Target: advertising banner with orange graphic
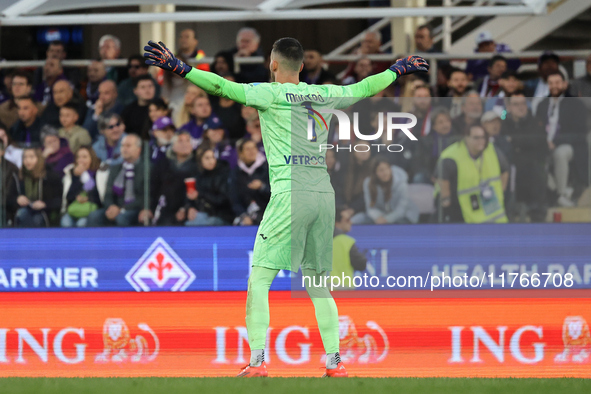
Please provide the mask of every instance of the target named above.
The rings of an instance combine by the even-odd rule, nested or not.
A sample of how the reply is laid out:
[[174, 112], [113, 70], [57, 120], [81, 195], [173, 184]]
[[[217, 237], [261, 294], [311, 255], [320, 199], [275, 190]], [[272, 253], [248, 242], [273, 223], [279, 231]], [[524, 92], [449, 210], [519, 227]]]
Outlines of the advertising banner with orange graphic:
[[[128, 293], [0, 293], [0, 377], [17, 376], [75, 377], [79, 376], [232, 376], [248, 361], [249, 353], [245, 323], [245, 292]], [[366, 299], [338, 298], [340, 320], [341, 354], [351, 375], [383, 377], [409, 376], [420, 377], [591, 377], [591, 337], [588, 322], [591, 317], [591, 298], [542, 298]], [[292, 298], [291, 292], [271, 292], [271, 318], [266, 355], [270, 376], [321, 376], [324, 362], [322, 345], [310, 300]]]

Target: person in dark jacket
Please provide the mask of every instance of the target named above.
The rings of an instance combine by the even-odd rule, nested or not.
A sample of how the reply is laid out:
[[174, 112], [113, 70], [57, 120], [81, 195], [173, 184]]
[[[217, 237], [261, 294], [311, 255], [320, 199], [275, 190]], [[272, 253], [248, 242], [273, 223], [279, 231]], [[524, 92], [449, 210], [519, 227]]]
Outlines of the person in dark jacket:
[[197, 151], [197, 161], [199, 169], [197, 177], [197, 190], [192, 191], [187, 193], [189, 208], [187, 211], [187, 221], [184, 225], [191, 226], [201, 226], [226, 225], [232, 222], [234, 217], [228, 193], [229, 166], [226, 161], [216, 159], [213, 149], [204, 148]]
[[230, 196], [235, 217], [234, 221], [234, 225], [256, 225], [260, 224], [266, 207], [270, 198], [270, 188], [268, 164], [265, 155], [259, 152], [257, 145], [253, 141], [245, 140], [238, 146], [239, 156], [238, 165], [232, 171], [230, 182]]
[[[571, 198], [573, 190], [567, 186], [570, 180], [574, 181], [573, 186], [588, 184], [588, 165], [589, 155], [586, 141], [587, 125], [587, 111], [582, 101], [578, 98], [572, 97], [568, 91], [568, 84], [563, 73], [559, 72], [550, 73], [547, 79], [550, 92], [550, 96], [544, 99], [538, 106], [536, 110], [536, 117], [546, 126], [547, 140], [552, 162], [554, 179], [559, 197], [557, 202], [560, 206], [569, 207], [575, 206]], [[574, 172], [574, 177], [570, 177]]]
[[17, 166], [5, 159], [4, 154], [5, 150], [4, 141], [0, 138], [0, 180], [1, 184], [0, 201], [0, 227], [4, 227], [7, 223], [12, 222], [18, 206], [17, 203], [19, 180], [19, 170]]
[[44, 155], [46, 165], [53, 171], [61, 176], [66, 166], [74, 162], [74, 156], [69, 147], [68, 142], [65, 138], [60, 138], [56, 129], [51, 126], [47, 125], [42, 128], [41, 134], [41, 138], [43, 145], [43, 157]]
[[54, 223], [58, 216], [61, 204], [62, 188], [61, 177], [57, 174], [46, 167], [44, 159], [40, 150], [33, 148], [26, 148], [23, 152], [23, 167], [21, 171], [20, 181], [17, 202], [19, 208], [16, 214], [15, 223], [16, 227], [47, 227]]
[[515, 166], [515, 201], [526, 204], [532, 222], [545, 222], [546, 212], [546, 188], [547, 180], [546, 159], [548, 152], [548, 148], [544, 126], [539, 119], [534, 118], [529, 109], [527, 99], [522, 95], [516, 95], [506, 99], [508, 115], [502, 124], [501, 134], [510, 141], [512, 147], [511, 160]]
[[109, 225], [126, 226], [133, 226], [143, 219], [140, 214], [145, 206], [144, 195], [144, 163], [141, 159], [141, 151], [142, 143], [140, 137], [134, 134], [125, 136], [121, 144], [121, 155], [123, 159], [123, 163], [111, 167], [107, 183], [106, 192], [103, 203], [105, 208], [99, 209], [91, 213], [88, 218], [88, 226], [93, 227]]
[[[81, 146], [76, 153], [75, 163], [70, 164], [64, 169], [63, 186], [62, 218], [60, 223], [62, 227], [86, 227], [88, 221], [88, 217], [92, 208], [96, 209], [101, 204], [99, 194], [96, 185], [96, 180], [95, 176], [100, 165], [100, 161], [91, 146]], [[69, 209], [74, 202], [88, 210], [84, 212], [74, 212]]]
[[151, 210], [153, 217], [152, 223], [158, 225], [178, 225], [183, 223], [187, 209], [185, 206], [186, 201], [187, 187], [192, 188], [192, 186], [186, 186], [186, 181], [194, 186], [195, 179], [193, 178], [197, 172], [197, 164], [193, 156], [191, 141], [191, 135], [187, 132], [181, 132], [172, 138], [171, 148], [167, 153], [166, 157], [154, 165], [152, 172], [151, 183]]
[[40, 132], [42, 124], [38, 115], [38, 107], [33, 98], [28, 96], [16, 99], [19, 120], [11, 127], [10, 134], [13, 141], [23, 146], [40, 146]]
[[413, 183], [418, 183], [433, 184], [434, 181], [432, 177], [437, 161], [442, 151], [461, 138], [458, 134], [452, 127], [452, 120], [449, 111], [443, 107], [433, 109], [431, 116], [431, 132], [426, 136], [419, 139], [416, 153], [413, 157]]

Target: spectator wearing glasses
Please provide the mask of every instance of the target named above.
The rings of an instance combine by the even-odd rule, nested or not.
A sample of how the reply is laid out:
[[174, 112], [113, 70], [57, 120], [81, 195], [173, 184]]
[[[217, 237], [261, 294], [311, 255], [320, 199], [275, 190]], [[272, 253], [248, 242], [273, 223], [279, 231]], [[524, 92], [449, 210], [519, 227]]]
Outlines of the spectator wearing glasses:
[[453, 144], [443, 151], [440, 157], [435, 175], [437, 179], [436, 186], [436, 205], [442, 209], [441, 215], [444, 222], [487, 223], [504, 223], [509, 222], [505, 213], [504, 195], [509, 175], [509, 166], [506, 159], [502, 153], [494, 148], [494, 145], [489, 143], [489, 138], [481, 124], [476, 123], [466, 129], [463, 139]]
[[98, 126], [101, 133], [97, 141], [93, 144], [93, 148], [101, 162], [109, 166], [120, 164], [123, 160], [121, 153], [121, 145], [122, 139], [126, 136], [125, 131], [125, 126], [122, 120], [121, 116], [113, 113], [113, 114], [101, 116], [99, 119]]
[[[124, 107], [130, 104], [136, 99], [136, 95], [134, 93], [133, 79], [141, 75], [150, 75], [148, 71], [149, 66], [145, 62], [144, 56], [137, 54], [129, 57], [128, 59], [127, 68], [129, 77], [125, 79], [118, 85], [117, 92], [117, 96], [119, 101]], [[156, 89], [155, 97], [160, 97], [160, 87], [153, 78]]]

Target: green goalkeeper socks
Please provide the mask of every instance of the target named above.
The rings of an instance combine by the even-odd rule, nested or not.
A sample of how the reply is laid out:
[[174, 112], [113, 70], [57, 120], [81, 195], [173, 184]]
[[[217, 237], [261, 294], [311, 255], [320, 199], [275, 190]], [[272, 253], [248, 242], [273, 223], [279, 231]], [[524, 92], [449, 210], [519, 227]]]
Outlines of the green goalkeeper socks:
[[[248, 289], [246, 309], [246, 325], [251, 352], [265, 349], [267, 330], [270, 322], [268, 293], [271, 285], [279, 270], [257, 267], [253, 267], [248, 283]], [[339, 349], [339, 327], [338, 310], [335, 302], [327, 287], [308, 287], [307, 291], [315, 307], [315, 314], [326, 354], [337, 353]], [[303, 270], [303, 275], [317, 278], [313, 283], [323, 283], [319, 278], [324, 277], [326, 273], [318, 274], [314, 271]]]
[[246, 325], [249, 343], [251, 351], [265, 349], [267, 331], [270, 319], [268, 293], [273, 280], [279, 271], [277, 270], [254, 266], [248, 281], [248, 288], [246, 308]]
[[[339, 352], [339, 323], [338, 310], [335, 302], [327, 287], [318, 287], [310, 286], [306, 288], [315, 308], [315, 314], [322, 340], [326, 354], [336, 353]], [[312, 270], [302, 270], [303, 275], [313, 278], [316, 277], [311, 283], [323, 283], [322, 278], [326, 276], [326, 272], [319, 274]]]

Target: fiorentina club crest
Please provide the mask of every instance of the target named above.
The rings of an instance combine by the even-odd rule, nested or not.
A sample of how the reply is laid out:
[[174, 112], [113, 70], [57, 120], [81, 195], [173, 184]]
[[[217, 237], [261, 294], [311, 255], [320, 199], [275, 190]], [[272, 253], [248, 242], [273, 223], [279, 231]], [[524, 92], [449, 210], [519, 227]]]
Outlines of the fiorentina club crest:
[[126, 280], [133, 286], [136, 291], [184, 291], [195, 280], [195, 275], [166, 242], [159, 236], [152, 244], [144, 254], [126, 275]]

